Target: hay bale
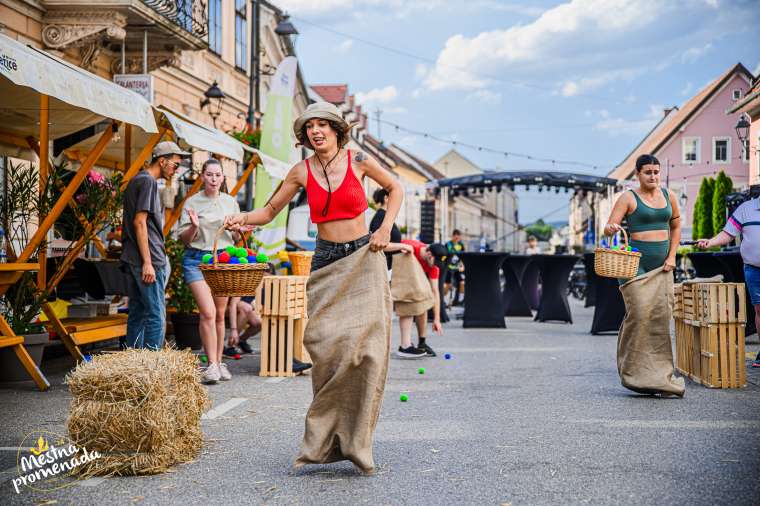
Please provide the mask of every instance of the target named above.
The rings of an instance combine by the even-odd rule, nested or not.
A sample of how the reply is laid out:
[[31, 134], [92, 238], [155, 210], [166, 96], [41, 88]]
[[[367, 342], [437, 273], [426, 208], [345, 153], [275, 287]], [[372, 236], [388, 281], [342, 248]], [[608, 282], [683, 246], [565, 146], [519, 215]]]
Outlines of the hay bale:
[[202, 445], [201, 415], [210, 405], [206, 390], [200, 383], [200, 375], [192, 352], [166, 349], [155, 351], [131, 349], [121, 352], [93, 357], [93, 361], [80, 363], [67, 377], [66, 381], [73, 396], [67, 425], [70, 439], [80, 447], [85, 447], [89, 452], [97, 451], [103, 456], [76, 469], [87, 476], [152, 474], [164, 472], [171, 466], [195, 459]]

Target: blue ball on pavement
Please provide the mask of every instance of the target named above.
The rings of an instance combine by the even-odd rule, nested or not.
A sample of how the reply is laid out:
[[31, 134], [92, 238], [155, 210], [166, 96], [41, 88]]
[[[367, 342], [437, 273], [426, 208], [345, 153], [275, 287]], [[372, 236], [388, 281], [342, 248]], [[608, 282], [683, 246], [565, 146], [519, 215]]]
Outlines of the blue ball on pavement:
[[444, 357], [446, 360], [450, 360], [452, 358], [451, 354], [447, 353], [444, 356]]

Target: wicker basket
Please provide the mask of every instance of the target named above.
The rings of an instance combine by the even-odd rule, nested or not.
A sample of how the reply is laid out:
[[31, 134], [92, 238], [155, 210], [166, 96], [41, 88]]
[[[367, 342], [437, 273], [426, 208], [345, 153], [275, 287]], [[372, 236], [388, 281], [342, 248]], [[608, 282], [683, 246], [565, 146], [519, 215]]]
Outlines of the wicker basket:
[[[264, 274], [268, 269], [268, 264], [264, 263], [234, 264], [218, 264], [218, 254], [213, 254], [213, 264], [201, 264], [199, 268], [214, 297], [254, 296]], [[218, 239], [225, 227], [221, 227], [216, 235], [212, 251], [216, 253]]]
[[596, 274], [603, 277], [625, 279], [629, 279], [635, 277], [638, 270], [641, 254], [640, 252], [627, 251], [628, 242], [628, 238], [625, 230], [621, 229], [623, 233], [624, 243], [623, 249], [614, 250], [598, 247], [595, 249], [594, 266]]
[[313, 251], [293, 251], [287, 253], [292, 267], [293, 274], [297, 276], [309, 276], [310, 274], [312, 258], [314, 253]]

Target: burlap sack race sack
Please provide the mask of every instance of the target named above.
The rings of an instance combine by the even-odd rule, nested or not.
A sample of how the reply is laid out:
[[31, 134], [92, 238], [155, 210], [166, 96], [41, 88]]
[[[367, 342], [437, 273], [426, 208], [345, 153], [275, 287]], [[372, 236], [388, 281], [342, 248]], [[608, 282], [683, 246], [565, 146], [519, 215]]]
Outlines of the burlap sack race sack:
[[304, 438], [300, 452], [294, 464], [296, 468], [309, 464], [320, 464], [349, 460], [366, 473], [372, 473], [375, 468], [372, 449], [375, 429], [381, 407], [388, 370], [391, 329], [391, 312], [390, 293], [387, 280], [387, 264], [383, 253], [371, 251], [365, 246], [349, 256], [311, 273], [307, 286], [309, 322], [305, 331], [304, 344], [313, 362], [312, 374], [313, 400], [306, 416]]
[[399, 253], [393, 256], [392, 267], [391, 294], [396, 314], [400, 316], [415, 316], [423, 313], [434, 306], [434, 297], [430, 283], [422, 267], [414, 255]]
[[673, 394], [681, 396], [685, 393], [685, 383], [683, 378], [674, 376], [674, 369], [670, 330], [673, 302], [673, 274], [658, 268], [628, 281], [620, 287], [626, 308], [626, 314], [620, 329], [618, 340], [617, 359], [618, 370], [623, 386], [638, 393], [651, 394]]
[[166, 349], [155, 351], [130, 349], [125, 351], [93, 357], [92, 361], [80, 363], [66, 378], [72, 397], [67, 425], [70, 439], [79, 447], [84, 447], [89, 452], [98, 451], [102, 456], [77, 468], [84, 476], [141, 475], [165, 472], [173, 465], [193, 460], [198, 454], [204, 442], [199, 420], [202, 414], [210, 405], [205, 388], [201, 384], [195, 357], [191, 352]]

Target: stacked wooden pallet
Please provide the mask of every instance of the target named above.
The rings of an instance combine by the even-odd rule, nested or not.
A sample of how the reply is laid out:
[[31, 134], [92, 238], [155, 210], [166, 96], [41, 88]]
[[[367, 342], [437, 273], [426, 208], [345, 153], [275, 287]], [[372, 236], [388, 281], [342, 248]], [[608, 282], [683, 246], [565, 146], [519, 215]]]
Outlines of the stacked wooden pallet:
[[674, 312], [676, 339], [677, 368], [680, 372], [694, 381], [711, 388], [740, 388], [746, 385], [746, 374], [744, 361], [745, 349], [745, 325], [746, 321], [745, 288], [743, 283], [685, 283], [675, 287]]
[[261, 344], [261, 359], [260, 376], [294, 376], [292, 369], [293, 358], [306, 362], [311, 361], [303, 345], [304, 330], [308, 321], [307, 312], [306, 283], [308, 276], [265, 276], [257, 290], [256, 301], [257, 310], [262, 317]]

